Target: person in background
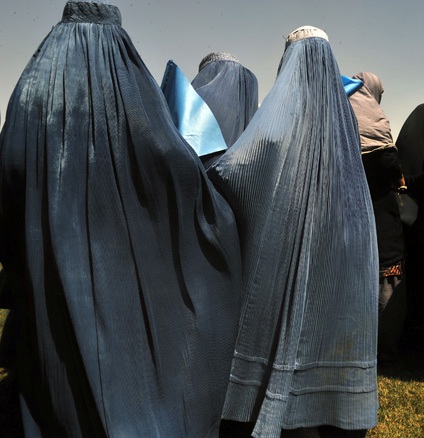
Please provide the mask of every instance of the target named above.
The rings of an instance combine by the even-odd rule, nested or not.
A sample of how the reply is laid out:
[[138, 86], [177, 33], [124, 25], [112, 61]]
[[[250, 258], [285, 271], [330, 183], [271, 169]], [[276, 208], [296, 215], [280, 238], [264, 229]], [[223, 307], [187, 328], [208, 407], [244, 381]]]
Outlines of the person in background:
[[0, 254], [14, 302], [17, 375], [25, 437], [115, 437], [182, 438], [217, 437], [238, 326], [241, 288], [241, 268], [238, 232], [233, 214], [226, 200], [213, 188], [195, 151], [178, 135], [159, 86], [146, 67], [122, 26], [119, 8], [102, 2], [70, 2], [66, 3], [61, 21], [47, 35], [23, 72], [10, 98], [0, 146], [0, 229], [2, 233]]
[[398, 192], [406, 189], [401, 167], [397, 154], [397, 149], [393, 142], [389, 121], [380, 105], [382, 95], [384, 90], [380, 78], [372, 72], [361, 72], [352, 77], [363, 81], [363, 86], [349, 97], [358, 122], [361, 145], [361, 155], [371, 195], [376, 225], [379, 254], [379, 319], [378, 342], [378, 359], [380, 364], [391, 362], [396, 359], [400, 341], [402, 337], [406, 312], [405, 263], [405, 246], [398, 202]]
[[[407, 118], [400, 131], [396, 143], [399, 158], [405, 177], [407, 188], [407, 195], [411, 197], [415, 203], [415, 214], [412, 221], [404, 226], [407, 255], [406, 262], [406, 278], [408, 305], [407, 327], [411, 345], [424, 351], [424, 339], [422, 332], [424, 325], [424, 292], [423, 283], [424, 261], [424, 104], [419, 104]], [[421, 326], [421, 336], [419, 331]]]
[[[199, 66], [199, 71], [192, 82], [192, 86], [208, 105], [217, 120], [228, 148], [232, 146], [248, 125], [258, 107], [258, 84], [256, 76], [244, 66], [240, 62], [233, 54], [218, 52], [211, 53], [202, 59]], [[206, 168], [224, 152], [218, 152], [202, 158]]]
[[3, 266], [0, 261], [0, 304], [2, 304], [3, 300], [2, 298], [4, 286], [5, 286], [6, 278], [5, 272], [3, 268]]
[[243, 275], [242, 313], [227, 394], [223, 412], [222, 436], [267, 437], [324, 435], [331, 429], [333, 435], [362, 436], [377, 423], [378, 396], [377, 391], [377, 332], [378, 252], [372, 204], [361, 159], [356, 121], [343, 86], [339, 69], [325, 31], [306, 25], [288, 36], [275, 84], [243, 133], [232, 147], [207, 170], [209, 176], [233, 207], [241, 240]]

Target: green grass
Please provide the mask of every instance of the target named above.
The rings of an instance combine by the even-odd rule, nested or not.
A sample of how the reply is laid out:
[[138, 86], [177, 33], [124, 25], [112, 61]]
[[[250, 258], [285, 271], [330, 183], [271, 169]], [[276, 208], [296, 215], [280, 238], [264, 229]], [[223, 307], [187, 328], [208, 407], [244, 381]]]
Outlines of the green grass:
[[372, 430], [368, 432], [367, 437], [390, 438], [396, 437], [405, 438], [417, 438], [424, 437], [424, 353], [411, 350], [406, 350], [400, 359], [393, 365], [385, 367], [379, 370], [378, 382], [379, 388], [379, 399], [380, 405], [378, 426]]
[[[20, 415], [17, 395], [16, 382], [12, 373], [0, 367], [0, 434], [1, 438], [21, 438], [22, 434], [20, 432]], [[0, 308], [0, 336], [1, 334], [8, 311]]]
[[[424, 437], [424, 350], [415, 350], [409, 345], [404, 350], [398, 361], [394, 364], [380, 368], [378, 377], [380, 408], [378, 426], [368, 432], [367, 437], [390, 438], [417, 438]], [[20, 434], [16, 432], [19, 419], [18, 406], [13, 376], [4, 369], [0, 368], [0, 429], [2, 438], [18, 438]], [[0, 333], [8, 311], [0, 309]], [[424, 326], [418, 336], [424, 346]]]
[[0, 309], [0, 332], [1, 334], [2, 330], [7, 313], [7, 310], [4, 309]]

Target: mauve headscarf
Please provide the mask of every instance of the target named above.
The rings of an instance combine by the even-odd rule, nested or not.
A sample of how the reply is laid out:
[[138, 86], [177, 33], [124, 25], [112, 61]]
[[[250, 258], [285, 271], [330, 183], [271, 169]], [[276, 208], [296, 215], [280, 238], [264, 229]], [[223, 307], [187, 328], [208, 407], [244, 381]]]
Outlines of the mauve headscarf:
[[381, 98], [384, 91], [382, 83], [378, 76], [370, 72], [362, 72], [353, 76], [354, 79], [360, 79], [364, 84], [360, 89], [350, 96], [350, 101], [358, 121], [360, 137], [361, 137], [361, 147], [363, 152], [369, 151], [373, 149], [390, 145], [393, 146], [393, 139], [391, 133], [389, 120], [380, 106]]

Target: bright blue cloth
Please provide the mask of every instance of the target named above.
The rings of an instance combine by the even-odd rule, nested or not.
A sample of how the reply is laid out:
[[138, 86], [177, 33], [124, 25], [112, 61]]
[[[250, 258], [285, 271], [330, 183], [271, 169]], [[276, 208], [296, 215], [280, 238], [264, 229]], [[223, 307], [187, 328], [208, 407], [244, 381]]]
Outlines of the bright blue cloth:
[[355, 92], [363, 86], [363, 82], [360, 80], [347, 77], [342, 75], [342, 77], [341, 75], [343, 85], [346, 93], [348, 97], [355, 93]]
[[211, 110], [204, 100], [200, 97], [179, 67], [172, 61], [168, 61], [161, 87], [169, 106], [172, 118], [178, 130], [185, 140], [189, 143], [199, 156], [201, 156], [225, 150], [227, 147], [220, 128], [216, 119]]

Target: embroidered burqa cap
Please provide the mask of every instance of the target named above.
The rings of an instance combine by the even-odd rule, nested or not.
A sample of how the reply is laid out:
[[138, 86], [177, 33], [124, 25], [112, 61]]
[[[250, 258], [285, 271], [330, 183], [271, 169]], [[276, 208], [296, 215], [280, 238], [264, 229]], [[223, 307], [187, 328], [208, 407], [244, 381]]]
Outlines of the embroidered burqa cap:
[[0, 201], [2, 231], [0, 246], [0, 259], [7, 271], [15, 302], [13, 311], [20, 321], [17, 327], [17, 373], [21, 394], [23, 423], [26, 436], [77, 437], [217, 437], [239, 317], [240, 263], [238, 236], [232, 210], [211, 185], [196, 154], [177, 132], [161, 92], [121, 25], [120, 12], [115, 6], [90, 2], [68, 2], [61, 22], [51, 30], [25, 69], [9, 101], [1, 148]]
[[322, 38], [328, 41], [328, 37], [326, 33], [322, 30], [313, 26], [303, 26], [293, 31], [287, 36], [286, 41], [286, 48], [291, 44], [295, 42], [306, 38], [317, 37]]
[[378, 257], [373, 210], [362, 163], [356, 121], [341, 81], [338, 65], [326, 38], [310, 35], [290, 43], [284, 53], [275, 84], [239, 139], [208, 171], [209, 176], [232, 205], [237, 220], [241, 242], [243, 270], [243, 299], [240, 323], [223, 418], [243, 422], [255, 422], [253, 437], [280, 437], [281, 430], [329, 424], [345, 429], [366, 429], [375, 425], [377, 420], [376, 340], [377, 334]]

